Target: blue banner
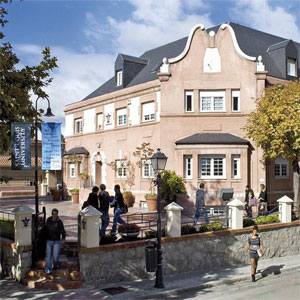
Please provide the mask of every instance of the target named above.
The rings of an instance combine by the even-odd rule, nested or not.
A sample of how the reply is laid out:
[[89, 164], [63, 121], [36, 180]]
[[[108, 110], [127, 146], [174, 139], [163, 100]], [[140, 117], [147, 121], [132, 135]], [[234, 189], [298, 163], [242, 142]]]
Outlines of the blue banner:
[[11, 155], [11, 170], [31, 170], [31, 123], [19, 123], [15, 122], [11, 124], [11, 144], [12, 148]]
[[61, 170], [62, 163], [61, 162], [61, 123], [55, 123], [42, 123], [42, 170]]

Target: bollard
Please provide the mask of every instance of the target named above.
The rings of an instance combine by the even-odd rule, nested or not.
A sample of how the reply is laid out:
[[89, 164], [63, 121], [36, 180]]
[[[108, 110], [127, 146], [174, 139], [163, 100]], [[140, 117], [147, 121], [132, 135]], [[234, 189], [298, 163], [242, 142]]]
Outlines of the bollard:
[[279, 217], [281, 222], [283, 223], [287, 223], [291, 222], [291, 216], [292, 212], [291, 208], [292, 206], [293, 200], [289, 198], [289, 197], [285, 195], [285, 196], [276, 201], [279, 203]]
[[181, 211], [184, 209], [176, 203], [172, 201], [172, 203], [165, 207], [166, 213], [166, 232], [167, 236], [173, 237], [177, 237], [181, 236]]
[[242, 229], [243, 227], [243, 202], [237, 199], [234, 199], [227, 204], [229, 208], [229, 227], [233, 229]]

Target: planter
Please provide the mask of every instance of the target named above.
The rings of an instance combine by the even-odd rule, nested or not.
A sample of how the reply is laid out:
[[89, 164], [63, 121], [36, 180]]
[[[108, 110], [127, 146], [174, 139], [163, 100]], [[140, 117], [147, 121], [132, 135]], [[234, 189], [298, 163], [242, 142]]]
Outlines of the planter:
[[147, 201], [148, 211], [157, 211], [157, 196], [152, 196], [154, 197], [145, 197], [146, 201]]
[[59, 201], [61, 199], [62, 191], [60, 190], [54, 190], [56, 191], [51, 191], [51, 194], [53, 201]]
[[135, 202], [135, 196], [131, 193], [123, 193], [123, 196], [124, 200], [128, 207], [133, 207], [133, 206]]
[[70, 192], [72, 196], [72, 203], [75, 204], [79, 203], [79, 191], [77, 192]]
[[120, 235], [121, 233], [122, 237], [127, 238], [136, 238], [139, 234], [139, 232], [131, 232], [125, 233], [121, 232]]

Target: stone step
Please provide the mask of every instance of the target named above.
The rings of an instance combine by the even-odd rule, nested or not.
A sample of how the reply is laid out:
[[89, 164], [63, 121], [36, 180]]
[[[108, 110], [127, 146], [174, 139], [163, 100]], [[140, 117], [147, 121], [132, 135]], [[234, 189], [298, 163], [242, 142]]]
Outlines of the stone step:
[[47, 290], [59, 290], [59, 291], [71, 289], [78, 289], [82, 287], [82, 282], [78, 280], [57, 280], [41, 278], [42, 279], [33, 280], [29, 278], [25, 278], [23, 281], [23, 284], [31, 288], [35, 288]]
[[79, 271], [70, 271], [66, 268], [61, 268], [63, 269], [54, 270], [53, 269], [52, 274], [47, 274], [44, 270], [38, 269], [32, 269], [26, 272], [25, 278], [35, 280], [43, 279], [56, 280], [67, 280], [80, 281], [81, 279], [81, 275]]
[[[65, 255], [61, 255], [59, 256], [59, 260], [62, 268], [63, 267], [64, 267], [72, 271], [79, 271], [79, 261], [78, 257], [66, 257]], [[45, 269], [45, 264], [46, 266], [45, 260], [39, 260], [41, 261], [37, 261], [35, 267], [38, 269]]]

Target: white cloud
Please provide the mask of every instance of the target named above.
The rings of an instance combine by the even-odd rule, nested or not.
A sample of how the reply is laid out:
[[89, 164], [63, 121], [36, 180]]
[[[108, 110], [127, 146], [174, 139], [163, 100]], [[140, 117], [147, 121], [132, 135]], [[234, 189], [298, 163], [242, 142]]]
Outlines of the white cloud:
[[291, 14], [278, 4], [276, 6], [276, 2], [272, 2], [274, 7], [271, 7], [271, 2], [267, 0], [238, 0], [235, 7], [232, 12], [232, 16], [237, 20], [241, 20], [250, 27], [279, 36], [289, 39], [292, 39], [296, 41], [300, 41], [300, 30], [297, 24], [297, 20], [296, 15], [300, 13], [300, 6], [295, 14]]

